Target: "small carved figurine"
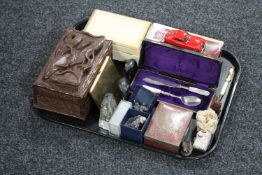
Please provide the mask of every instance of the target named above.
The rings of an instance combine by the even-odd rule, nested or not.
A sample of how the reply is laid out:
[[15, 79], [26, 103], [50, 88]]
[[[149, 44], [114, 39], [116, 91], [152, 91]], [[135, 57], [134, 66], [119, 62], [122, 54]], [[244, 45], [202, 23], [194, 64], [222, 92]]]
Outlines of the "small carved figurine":
[[137, 62], [133, 59], [129, 59], [131, 60], [126, 61], [125, 66], [125, 71], [127, 74], [129, 80], [132, 81], [133, 77], [134, 77], [137, 70]]
[[78, 33], [72, 30], [62, 37], [62, 43], [57, 46], [56, 51], [53, 56], [52, 63], [46, 67], [45, 72], [43, 79], [50, 79], [54, 82], [60, 84], [75, 86], [79, 86], [82, 80], [83, 75], [89, 72], [92, 65], [94, 59], [100, 52], [102, 48], [105, 37], [96, 38], [96, 40], [90, 40], [89, 37], [85, 37], [82, 33]]
[[197, 129], [198, 131], [205, 130], [209, 131], [212, 134], [214, 134], [216, 130], [218, 122], [218, 117], [214, 110], [213, 111], [210, 107], [208, 110], [200, 111], [198, 111], [196, 116], [197, 122]]
[[100, 113], [100, 120], [103, 120], [109, 122], [110, 118], [111, 118], [117, 106], [116, 101], [113, 94], [111, 93], [106, 93], [101, 104]]
[[99, 123], [99, 127], [105, 130], [109, 130], [109, 122], [117, 106], [117, 104], [113, 94], [111, 93], [106, 93], [102, 101], [100, 111]]
[[130, 84], [129, 80], [125, 77], [123, 77], [119, 79], [118, 83], [118, 87], [120, 91], [123, 98], [127, 96], [125, 95], [127, 95]]

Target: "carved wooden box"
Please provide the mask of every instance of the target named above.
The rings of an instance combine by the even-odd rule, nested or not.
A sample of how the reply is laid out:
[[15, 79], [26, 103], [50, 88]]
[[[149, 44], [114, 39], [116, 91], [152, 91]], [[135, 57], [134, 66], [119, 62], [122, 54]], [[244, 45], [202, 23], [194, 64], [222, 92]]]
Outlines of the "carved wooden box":
[[92, 101], [89, 94], [89, 91], [97, 75], [106, 56], [112, 56], [112, 42], [107, 40], [102, 36], [96, 37], [84, 32], [76, 30], [73, 28], [68, 28], [63, 35], [49, 59], [34, 84], [34, 107], [70, 116], [78, 119], [85, 120], [90, 110]]

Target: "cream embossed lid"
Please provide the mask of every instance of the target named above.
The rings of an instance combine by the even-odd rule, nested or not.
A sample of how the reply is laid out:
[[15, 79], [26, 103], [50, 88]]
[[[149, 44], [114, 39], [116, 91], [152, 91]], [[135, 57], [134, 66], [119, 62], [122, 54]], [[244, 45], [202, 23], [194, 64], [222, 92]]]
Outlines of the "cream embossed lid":
[[130, 17], [113, 13], [95, 9], [89, 19], [89, 20], [83, 30], [83, 31], [88, 32], [94, 35], [101, 35], [105, 36], [109, 40], [113, 40], [113, 59], [122, 61], [127, 60], [131, 58], [135, 58], [137, 62], [140, 55], [140, 51], [142, 42], [145, 37], [150, 26], [151, 22]]

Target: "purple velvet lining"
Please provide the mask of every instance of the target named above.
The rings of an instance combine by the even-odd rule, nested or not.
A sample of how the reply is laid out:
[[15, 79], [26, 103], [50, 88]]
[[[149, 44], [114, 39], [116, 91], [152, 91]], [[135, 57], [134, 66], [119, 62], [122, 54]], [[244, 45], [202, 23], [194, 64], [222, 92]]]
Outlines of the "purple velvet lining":
[[164, 46], [146, 41], [143, 42], [144, 46], [142, 51], [143, 55], [143, 66], [149, 69], [157, 71], [166, 73], [172, 75], [172, 74], [178, 76], [193, 80], [196, 82], [208, 85], [215, 87], [219, 79], [220, 74], [221, 66], [220, 62], [216, 60], [212, 60], [207, 58], [203, 58], [202, 56], [196, 55], [179, 50], [174, 49]]
[[[158, 95], [158, 100], [170, 103], [182, 107], [196, 111], [199, 110], [203, 110], [207, 109], [214, 93], [214, 92], [206, 87], [199, 85], [195, 85], [188, 83], [183, 82], [179, 80], [164, 76], [162, 76], [155, 72], [154, 71], [146, 70], [140, 69], [142, 70], [138, 70], [137, 74], [131, 86], [131, 91], [135, 90], [136, 85], [148, 85], [176, 95], [183, 96], [191, 95], [199, 97], [202, 101], [200, 105], [194, 107], [190, 107], [183, 104], [182, 104], [181, 100], [163, 95]], [[149, 84], [143, 81], [143, 77], [144, 79], [146, 77], [153, 77], [153, 78], [162, 82], [167, 83], [171, 85], [180, 84], [187, 86], [192, 86], [207, 90], [210, 92], [210, 96], [204, 96], [193, 93], [188, 91], [188, 90], [177, 88], [171, 88], [162, 86], [154, 85]]]

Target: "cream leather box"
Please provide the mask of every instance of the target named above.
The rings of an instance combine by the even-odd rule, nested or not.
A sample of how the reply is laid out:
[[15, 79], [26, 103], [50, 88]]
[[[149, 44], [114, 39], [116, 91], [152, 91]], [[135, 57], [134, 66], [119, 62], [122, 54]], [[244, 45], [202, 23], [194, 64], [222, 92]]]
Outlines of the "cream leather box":
[[121, 15], [96, 9], [95, 9], [89, 19], [83, 31], [88, 32], [94, 35], [101, 35], [105, 36], [109, 40], [113, 40], [113, 59], [121, 61], [129, 60], [129, 59], [133, 58], [137, 61], [139, 61], [140, 51], [142, 42], [145, 37], [150, 26], [151, 22], [146, 21]]

